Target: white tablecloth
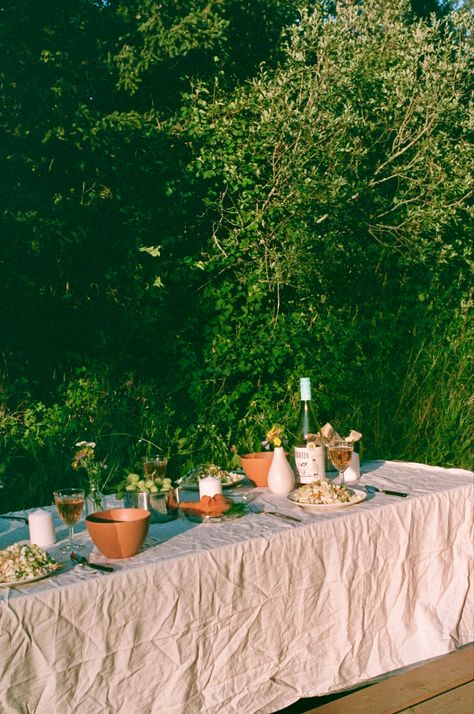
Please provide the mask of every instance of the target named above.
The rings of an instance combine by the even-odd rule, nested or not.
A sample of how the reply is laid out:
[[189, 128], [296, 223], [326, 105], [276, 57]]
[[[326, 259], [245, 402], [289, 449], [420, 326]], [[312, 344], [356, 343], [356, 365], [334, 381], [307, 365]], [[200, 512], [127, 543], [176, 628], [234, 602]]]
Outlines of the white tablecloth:
[[[104, 574], [70, 565], [60, 574], [16, 589], [0, 588], [0, 712], [117, 713], [250, 714], [275, 712], [302, 697], [317, 696], [349, 687], [422, 660], [441, 655], [473, 640], [473, 521], [474, 475], [467, 471], [383, 461], [365, 464], [362, 482], [411, 493], [407, 499], [378, 494], [355, 506], [315, 515], [303, 511], [283, 498], [262, 491], [261, 503], [300, 517], [303, 523], [293, 525], [269, 515], [247, 515], [238, 520], [212, 525], [193, 523], [184, 518], [151, 527], [147, 546], [136, 558], [114, 562], [117, 572]], [[25, 525], [0, 519], [0, 548], [29, 536]], [[104, 557], [93, 553], [92, 559], [105, 563]]]

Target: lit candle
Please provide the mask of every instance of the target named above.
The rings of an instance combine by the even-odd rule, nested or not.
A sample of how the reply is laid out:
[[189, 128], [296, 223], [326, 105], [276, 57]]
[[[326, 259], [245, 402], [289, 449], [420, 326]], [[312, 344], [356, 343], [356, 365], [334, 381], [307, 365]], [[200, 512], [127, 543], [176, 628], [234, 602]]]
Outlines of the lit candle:
[[56, 536], [53, 521], [53, 516], [51, 512], [40, 509], [28, 515], [29, 532], [30, 536], [30, 542], [39, 546], [44, 547], [52, 545], [56, 542]]
[[354, 482], [360, 479], [360, 461], [358, 452], [353, 451], [351, 458], [351, 462], [349, 466], [344, 473], [344, 481], [347, 483]]
[[199, 492], [200, 498], [207, 496], [212, 497], [219, 494], [222, 494], [222, 484], [220, 479], [212, 476], [208, 476], [199, 480]]

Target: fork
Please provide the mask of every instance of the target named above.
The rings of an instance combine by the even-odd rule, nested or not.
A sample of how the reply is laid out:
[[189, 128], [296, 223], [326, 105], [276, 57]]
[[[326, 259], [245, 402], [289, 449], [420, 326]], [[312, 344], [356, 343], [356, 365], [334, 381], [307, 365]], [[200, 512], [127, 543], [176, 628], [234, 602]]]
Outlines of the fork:
[[264, 510], [261, 506], [252, 501], [247, 503], [248, 509], [255, 514], [267, 514], [275, 516], [285, 520], [297, 522], [302, 522], [301, 519], [285, 514], [278, 512], [272, 511], [268, 511]]

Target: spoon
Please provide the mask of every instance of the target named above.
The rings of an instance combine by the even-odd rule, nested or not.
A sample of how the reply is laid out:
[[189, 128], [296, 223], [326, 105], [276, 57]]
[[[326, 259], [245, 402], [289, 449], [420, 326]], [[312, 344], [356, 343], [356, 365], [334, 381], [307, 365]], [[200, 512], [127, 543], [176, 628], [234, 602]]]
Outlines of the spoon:
[[94, 569], [101, 570], [99, 571], [113, 572], [114, 568], [107, 566], [89, 562], [85, 557], [80, 555], [74, 551], [70, 552], [70, 557], [72, 561], [83, 566], [87, 566]]

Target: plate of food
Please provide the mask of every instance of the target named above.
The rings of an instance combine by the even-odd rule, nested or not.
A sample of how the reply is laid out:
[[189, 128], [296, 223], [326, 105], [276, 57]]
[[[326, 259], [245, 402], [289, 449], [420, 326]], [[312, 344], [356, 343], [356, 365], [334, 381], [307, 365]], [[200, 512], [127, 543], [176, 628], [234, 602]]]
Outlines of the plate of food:
[[288, 499], [293, 503], [308, 511], [321, 511], [334, 510], [355, 505], [363, 501], [367, 498], [367, 494], [364, 490], [338, 485], [326, 480], [319, 480], [303, 485], [288, 495]]
[[238, 502], [227, 498], [220, 494], [218, 494], [212, 497], [204, 496], [198, 501], [180, 502], [180, 508], [188, 520], [200, 523], [219, 523], [239, 518], [248, 512], [247, 504], [244, 502]]
[[223, 488], [230, 488], [235, 487], [242, 483], [245, 478], [245, 474], [233, 471], [228, 471], [214, 464], [202, 464], [195, 467], [182, 478], [179, 484], [181, 488], [189, 490], [199, 490], [199, 483], [200, 479], [210, 476], [220, 479]]
[[12, 587], [31, 583], [47, 577], [64, 567], [64, 563], [58, 563], [42, 548], [34, 544], [20, 543], [16, 543], [4, 550], [0, 551], [0, 587]]

